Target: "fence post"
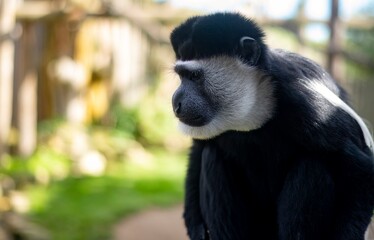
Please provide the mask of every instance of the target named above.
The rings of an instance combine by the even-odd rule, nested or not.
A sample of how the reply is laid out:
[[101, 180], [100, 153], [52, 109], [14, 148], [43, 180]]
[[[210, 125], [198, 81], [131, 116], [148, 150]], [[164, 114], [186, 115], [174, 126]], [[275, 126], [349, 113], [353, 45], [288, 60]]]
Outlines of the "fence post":
[[18, 76], [17, 83], [15, 87], [16, 101], [14, 105], [17, 110], [16, 114], [17, 118], [16, 124], [19, 132], [18, 149], [18, 154], [25, 157], [31, 155], [34, 151], [36, 147], [37, 129], [37, 67], [36, 50], [36, 27], [34, 23], [26, 22], [23, 25], [23, 35], [20, 40], [19, 49], [15, 49], [19, 51], [17, 62], [20, 66], [17, 68]]
[[340, 81], [344, 78], [343, 60], [340, 54], [342, 39], [342, 28], [341, 21], [339, 17], [339, 0], [330, 0], [331, 8], [331, 14], [329, 24], [330, 32], [330, 36], [328, 48], [327, 61], [327, 69], [333, 78]]
[[10, 130], [12, 114], [13, 76], [14, 54], [14, 43], [11, 38], [12, 34], [15, 24], [15, 17], [18, 0], [0, 0], [0, 36], [7, 36], [0, 39], [0, 159], [3, 154], [7, 152], [8, 146], [8, 142]]

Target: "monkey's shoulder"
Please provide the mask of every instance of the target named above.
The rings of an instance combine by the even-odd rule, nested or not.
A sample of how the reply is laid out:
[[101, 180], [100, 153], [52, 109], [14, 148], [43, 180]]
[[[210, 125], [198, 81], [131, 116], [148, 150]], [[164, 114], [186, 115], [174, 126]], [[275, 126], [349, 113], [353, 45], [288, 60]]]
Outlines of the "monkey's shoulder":
[[282, 49], [268, 49], [267, 63], [268, 69], [266, 69], [270, 74], [275, 76], [279, 78], [296, 79], [300, 79], [323, 80], [329, 82], [334, 82], [330, 75], [326, 72], [324, 68], [314, 61], [310, 59], [293, 52], [286, 51]]
[[324, 68], [314, 61], [299, 54], [279, 49], [269, 49], [267, 53], [267, 65], [265, 70], [267, 74], [271, 76], [273, 80], [273, 84], [277, 86], [278, 93], [292, 97], [287, 100], [297, 103], [304, 103], [313, 108], [327, 103], [324, 99], [322, 102], [318, 92], [309, 86], [316, 84], [322, 86], [326, 86], [328, 90], [342, 99], [345, 103], [349, 104], [349, 96], [343, 87], [334, 79], [331, 76]]

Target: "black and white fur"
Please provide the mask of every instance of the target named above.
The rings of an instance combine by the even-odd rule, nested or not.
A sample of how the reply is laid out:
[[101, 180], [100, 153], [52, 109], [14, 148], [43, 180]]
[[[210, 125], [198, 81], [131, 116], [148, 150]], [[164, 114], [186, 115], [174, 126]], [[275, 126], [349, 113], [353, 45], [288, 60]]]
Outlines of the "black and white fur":
[[215, 96], [215, 101], [225, 106], [216, 110], [214, 118], [208, 123], [202, 126], [190, 126], [186, 123], [180, 122], [180, 127], [183, 132], [195, 138], [200, 139], [212, 138], [228, 130], [247, 131], [259, 128], [265, 122], [271, 117], [273, 110], [273, 106], [274, 100], [272, 94], [273, 88], [268, 77], [260, 72], [255, 68], [247, 65], [238, 59], [224, 56], [220, 56], [202, 60], [186, 61], [178, 61], [175, 68], [183, 68], [193, 72], [196, 68], [204, 70], [204, 91], [210, 95]]
[[254, 22], [238, 14], [228, 13], [219, 13], [210, 15], [190, 18], [171, 33], [171, 41], [177, 60], [174, 68], [182, 83], [173, 96], [173, 109], [180, 122], [180, 129], [193, 138], [186, 184], [185, 209], [184, 215], [189, 237], [194, 240], [200, 239], [225, 240], [261, 239], [268, 240], [363, 240], [365, 231], [370, 221], [374, 206], [374, 176], [373, 141], [369, 131], [361, 119], [347, 103], [347, 94], [320, 66], [310, 60], [286, 51], [269, 49], [263, 42], [264, 34]]

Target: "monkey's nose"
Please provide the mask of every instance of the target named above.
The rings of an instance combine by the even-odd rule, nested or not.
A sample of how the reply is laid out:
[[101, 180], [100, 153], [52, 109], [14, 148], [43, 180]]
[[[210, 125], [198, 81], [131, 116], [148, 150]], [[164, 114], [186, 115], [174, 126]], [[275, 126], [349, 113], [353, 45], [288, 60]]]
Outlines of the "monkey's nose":
[[177, 117], [181, 112], [181, 104], [180, 101], [174, 109], [174, 112]]
[[179, 117], [182, 112], [182, 106], [183, 92], [179, 88], [174, 94], [172, 98], [172, 103], [174, 114], [177, 116], [175, 117]]

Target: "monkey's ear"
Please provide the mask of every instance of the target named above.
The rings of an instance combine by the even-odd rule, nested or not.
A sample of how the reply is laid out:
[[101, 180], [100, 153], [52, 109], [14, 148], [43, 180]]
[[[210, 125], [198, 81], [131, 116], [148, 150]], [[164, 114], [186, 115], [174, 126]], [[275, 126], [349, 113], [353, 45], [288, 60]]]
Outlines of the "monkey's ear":
[[256, 65], [258, 61], [261, 54], [261, 49], [259, 45], [256, 40], [250, 37], [246, 36], [245, 36], [240, 39], [240, 41], [241, 55], [247, 60], [250, 65]]

